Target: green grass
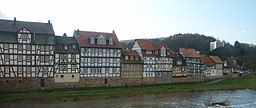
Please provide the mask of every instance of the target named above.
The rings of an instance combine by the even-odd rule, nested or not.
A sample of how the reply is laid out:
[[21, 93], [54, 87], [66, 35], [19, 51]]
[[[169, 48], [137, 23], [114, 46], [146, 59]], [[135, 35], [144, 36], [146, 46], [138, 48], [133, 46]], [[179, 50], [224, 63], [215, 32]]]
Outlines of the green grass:
[[194, 83], [196, 82], [186, 83], [167, 84], [153, 85], [149, 85], [124, 88], [126, 87], [105, 87], [87, 88], [83, 88], [61, 89], [53, 89], [40, 91], [20, 92], [0, 92], [0, 102], [7, 102], [28, 101], [46, 101], [50, 100], [69, 101], [74, 101], [79, 99], [110, 98], [122, 97], [129, 96], [133, 96], [145, 94], [165, 93], [178, 92], [195, 91], [216, 90], [223, 90], [244, 89], [256, 89], [256, 77], [242, 77], [244, 78], [240, 78], [226, 79], [222, 81], [213, 84], [209, 84], [206, 82]]

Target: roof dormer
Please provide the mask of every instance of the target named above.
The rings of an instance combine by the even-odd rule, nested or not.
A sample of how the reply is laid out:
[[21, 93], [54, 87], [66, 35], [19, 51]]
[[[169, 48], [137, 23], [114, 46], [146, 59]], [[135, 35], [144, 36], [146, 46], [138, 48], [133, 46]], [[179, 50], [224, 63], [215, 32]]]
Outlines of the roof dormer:
[[109, 45], [113, 45], [113, 41], [112, 38], [109, 38]]
[[25, 27], [21, 29], [17, 32], [17, 38], [19, 43], [31, 43], [31, 32]]
[[90, 39], [90, 44], [95, 44], [95, 39], [96, 38], [92, 37]]
[[103, 34], [100, 34], [98, 38], [97, 36], [97, 44], [107, 45], [106, 44], [106, 40]]

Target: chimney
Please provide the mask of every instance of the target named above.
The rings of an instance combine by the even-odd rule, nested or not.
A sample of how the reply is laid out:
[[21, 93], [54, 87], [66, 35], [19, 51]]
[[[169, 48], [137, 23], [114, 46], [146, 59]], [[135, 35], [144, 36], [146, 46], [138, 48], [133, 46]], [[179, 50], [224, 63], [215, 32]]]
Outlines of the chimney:
[[48, 20], [48, 24], [50, 24], [50, 20]]
[[14, 24], [16, 24], [16, 17], [14, 17]]
[[67, 34], [65, 33], [62, 35], [65, 37], [67, 37]]
[[112, 30], [112, 33], [115, 34], [115, 30]]

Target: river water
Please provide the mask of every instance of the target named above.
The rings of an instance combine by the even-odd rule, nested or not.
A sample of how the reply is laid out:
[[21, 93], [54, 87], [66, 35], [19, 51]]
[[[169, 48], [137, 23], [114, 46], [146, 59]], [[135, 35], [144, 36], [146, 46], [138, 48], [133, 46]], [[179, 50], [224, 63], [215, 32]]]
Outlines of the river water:
[[160, 94], [148, 95], [144, 95], [129, 97], [123, 97], [103, 99], [98, 99], [70, 101], [42, 102], [30, 102], [8, 103], [1, 103], [0, 108], [208, 108], [207, 104], [215, 102], [221, 102], [225, 101], [229, 103], [229, 107], [234, 108], [256, 108], [256, 90], [249, 90], [244, 90], [221, 91], [214, 91], [192, 92], [186, 92], [176, 93]]

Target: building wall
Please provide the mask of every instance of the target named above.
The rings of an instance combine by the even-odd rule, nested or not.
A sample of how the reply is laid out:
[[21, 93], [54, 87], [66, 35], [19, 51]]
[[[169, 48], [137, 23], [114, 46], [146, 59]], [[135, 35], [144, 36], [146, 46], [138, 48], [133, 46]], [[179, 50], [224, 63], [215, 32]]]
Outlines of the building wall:
[[131, 63], [128, 64], [122, 63], [121, 72], [121, 77], [124, 78], [142, 78], [143, 70], [143, 64], [129, 64]]
[[155, 65], [156, 67], [155, 59], [157, 58], [153, 57], [143, 57], [144, 66], [143, 69], [143, 77], [155, 77]]
[[79, 75], [80, 69], [80, 55], [78, 54], [55, 54], [55, 68], [54, 81], [57, 82], [79, 82], [80, 74]]
[[0, 77], [53, 77], [54, 65], [54, 47], [51, 45], [39, 45], [20, 43], [14, 43], [16, 44], [10, 43], [0, 43], [0, 66], [1, 64], [0, 71]]
[[218, 64], [216, 65], [215, 65], [211, 67], [206, 67], [204, 70], [205, 76], [208, 77], [219, 77], [223, 76], [223, 68], [222, 64]]
[[81, 68], [80, 77], [120, 77], [121, 59], [121, 49], [100, 48], [90, 48], [82, 47], [81, 50]]
[[157, 72], [155, 76], [155, 82], [156, 84], [163, 83], [170, 83], [172, 78], [172, 74], [170, 70], [169, 72]]
[[186, 70], [185, 66], [173, 66], [172, 76], [175, 77], [183, 77], [187, 76]]
[[201, 68], [202, 70], [201, 65], [200, 58], [186, 58], [186, 64], [187, 62], [186, 70], [188, 74], [193, 76], [200, 75], [201, 72], [202, 74], [202, 72]]
[[62, 83], [69, 82], [79, 82], [80, 76], [80, 74], [78, 73], [58, 73], [60, 74], [57, 73], [55, 74], [54, 75], [54, 81], [57, 82], [61, 83], [60, 82]]

